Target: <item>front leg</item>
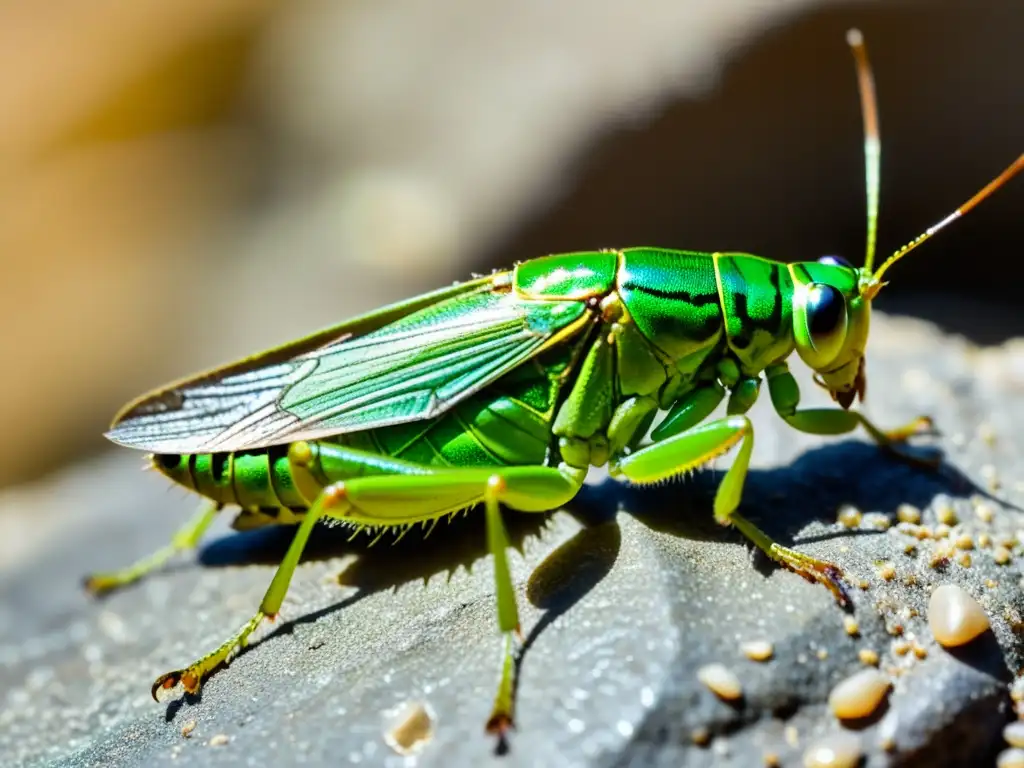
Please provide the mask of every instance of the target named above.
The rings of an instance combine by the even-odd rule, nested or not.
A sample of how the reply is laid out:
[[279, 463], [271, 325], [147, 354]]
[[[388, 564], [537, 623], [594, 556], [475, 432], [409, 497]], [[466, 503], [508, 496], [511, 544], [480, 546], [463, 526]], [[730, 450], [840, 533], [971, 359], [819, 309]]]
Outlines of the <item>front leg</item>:
[[819, 582], [830, 590], [841, 605], [848, 605], [849, 599], [840, 580], [842, 575], [839, 568], [830, 563], [813, 558], [779, 544], [737, 512], [753, 446], [753, 427], [746, 415], [732, 415], [719, 420], [708, 422], [671, 436], [628, 455], [614, 459], [610, 466], [611, 473], [639, 485], [658, 482], [700, 467], [739, 444], [737, 456], [718, 488], [714, 503], [715, 518], [724, 525], [733, 524], [749, 539], [770, 557], [810, 580]]
[[859, 412], [832, 408], [798, 409], [800, 394], [797, 382], [784, 362], [770, 367], [766, 371], [771, 400], [776, 411], [787, 424], [802, 432], [818, 435], [836, 435], [850, 433], [860, 425], [880, 447], [908, 463], [932, 469], [936, 468], [940, 462], [939, 456], [923, 457], [912, 453], [903, 446], [910, 437], [932, 431], [932, 422], [929, 417], [921, 416], [902, 426], [891, 430], [882, 430]]

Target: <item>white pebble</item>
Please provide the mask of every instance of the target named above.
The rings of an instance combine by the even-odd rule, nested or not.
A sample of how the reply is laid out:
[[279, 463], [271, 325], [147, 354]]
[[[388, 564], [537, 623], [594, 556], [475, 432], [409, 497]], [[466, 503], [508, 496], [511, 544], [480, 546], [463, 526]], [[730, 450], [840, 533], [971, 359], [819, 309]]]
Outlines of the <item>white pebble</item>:
[[719, 697], [727, 701], [734, 701], [742, 698], [742, 687], [738, 678], [733, 672], [719, 662], [702, 666], [697, 672], [697, 678]]
[[840, 732], [828, 736], [814, 743], [804, 752], [803, 761], [805, 768], [855, 768], [863, 756], [863, 751], [859, 737], [853, 733], [845, 732]]
[[875, 712], [885, 699], [891, 687], [891, 682], [885, 674], [874, 668], [864, 668], [838, 683], [829, 694], [829, 705], [834, 715], [841, 719], [856, 719], [869, 716]]
[[934, 590], [929, 601], [928, 620], [932, 633], [940, 644], [947, 647], [961, 646], [973, 640], [988, 630], [990, 626], [989, 620], [983, 609], [974, 598], [957, 585], [943, 584]]

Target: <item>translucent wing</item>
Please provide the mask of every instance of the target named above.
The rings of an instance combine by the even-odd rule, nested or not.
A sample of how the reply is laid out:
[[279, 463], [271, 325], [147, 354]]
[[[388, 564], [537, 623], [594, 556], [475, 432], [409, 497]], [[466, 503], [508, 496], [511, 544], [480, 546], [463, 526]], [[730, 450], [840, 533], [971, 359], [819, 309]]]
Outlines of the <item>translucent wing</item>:
[[119, 444], [161, 453], [234, 451], [379, 427], [434, 417], [587, 323], [583, 301], [540, 301], [521, 298], [508, 288], [507, 276], [500, 275], [444, 290], [358, 318], [295, 343], [177, 383], [138, 399], [118, 415], [106, 436]]

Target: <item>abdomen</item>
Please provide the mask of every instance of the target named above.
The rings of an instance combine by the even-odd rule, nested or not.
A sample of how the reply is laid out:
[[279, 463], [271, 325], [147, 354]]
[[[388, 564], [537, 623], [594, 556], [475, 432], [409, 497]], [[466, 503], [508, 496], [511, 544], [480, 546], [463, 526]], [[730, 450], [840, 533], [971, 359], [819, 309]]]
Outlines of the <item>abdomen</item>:
[[422, 473], [438, 467], [478, 467], [545, 464], [552, 444], [550, 427], [562, 385], [561, 366], [569, 364], [571, 350], [553, 350], [541, 359], [531, 362], [435, 419], [340, 435], [335, 438], [306, 442], [312, 452], [312, 460], [294, 461], [288, 444], [239, 452], [207, 454], [162, 454], [153, 456], [153, 466], [171, 480], [221, 504], [242, 507], [238, 528], [297, 521], [325, 486], [365, 475]]

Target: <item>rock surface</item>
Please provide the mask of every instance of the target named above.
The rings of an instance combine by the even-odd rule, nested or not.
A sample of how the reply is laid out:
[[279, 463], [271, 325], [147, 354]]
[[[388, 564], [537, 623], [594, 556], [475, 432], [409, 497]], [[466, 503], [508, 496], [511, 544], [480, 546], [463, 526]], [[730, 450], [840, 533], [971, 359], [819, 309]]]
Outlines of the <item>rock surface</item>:
[[[349, 544], [338, 529], [319, 530], [276, 624], [263, 629], [256, 644], [208, 681], [199, 700], [158, 705], [148, 695], [152, 678], [219, 642], [254, 610], [289, 539], [286, 529], [228, 533], [225, 519], [193, 558], [102, 601], [91, 601], [78, 588], [85, 572], [120, 565], [164, 542], [194, 502], [137, 469], [139, 457], [120, 451], [79, 466], [49, 483], [0, 495], [2, 523], [0, 537], [30, 543], [4, 572], [0, 592], [0, 764], [65, 766], [409, 764], [385, 740], [390, 714], [405, 702], [424, 702], [433, 717], [433, 733], [414, 762], [420, 765], [761, 765], [774, 755], [780, 765], [801, 765], [805, 750], [842, 732], [855, 734], [869, 766], [986, 764], [1002, 746], [1001, 728], [1014, 717], [1010, 683], [1024, 660], [1022, 576], [1024, 515], [1012, 505], [1022, 494], [1020, 453], [1024, 414], [1014, 403], [1024, 382], [1019, 344], [982, 350], [920, 322], [875, 315], [870, 348], [868, 414], [887, 426], [923, 412], [935, 417], [946, 462], [934, 473], [891, 460], [858, 435], [834, 440], [804, 436], [782, 427], [764, 396], [752, 413], [758, 435], [743, 510], [778, 540], [843, 567], [855, 606], [845, 613], [824, 589], [772, 565], [738, 536], [710, 519], [716, 471], [653, 489], [628, 489], [597, 476], [571, 508], [548, 516], [508, 516], [525, 554], [512, 556], [526, 641], [517, 700], [517, 726], [501, 759], [483, 729], [493, 694], [498, 654], [489, 560], [484, 555], [479, 514], [439, 527], [425, 543], [413, 533], [396, 546]], [[957, 583], [977, 599], [990, 618], [993, 630], [962, 649], [946, 651], [931, 638], [926, 615], [930, 591], [941, 583]], [[863, 722], [839, 724], [827, 707], [831, 688], [864, 667], [861, 651], [873, 650], [894, 685], [885, 705]], [[722, 663], [739, 678], [744, 697], [728, 704], [697, 681], [699, 667]], [[949, 521], [950, 506], [958, 520], [942, 541], [974, 545], [936, 557], [938, 515]], [[765, 662], [745, 657], [742, 642], [770, 640], [775, 655]], [[859, 527], [836, 523], [837, 508], [852, 503], [863, 513]], [[920, 526], [895, 524], [900, 503], [922, 509]], [[824, 402], [800, 367], [805, 403]], [[1009, 563], [996, 563], [999, 545], [1009, 548]]]

